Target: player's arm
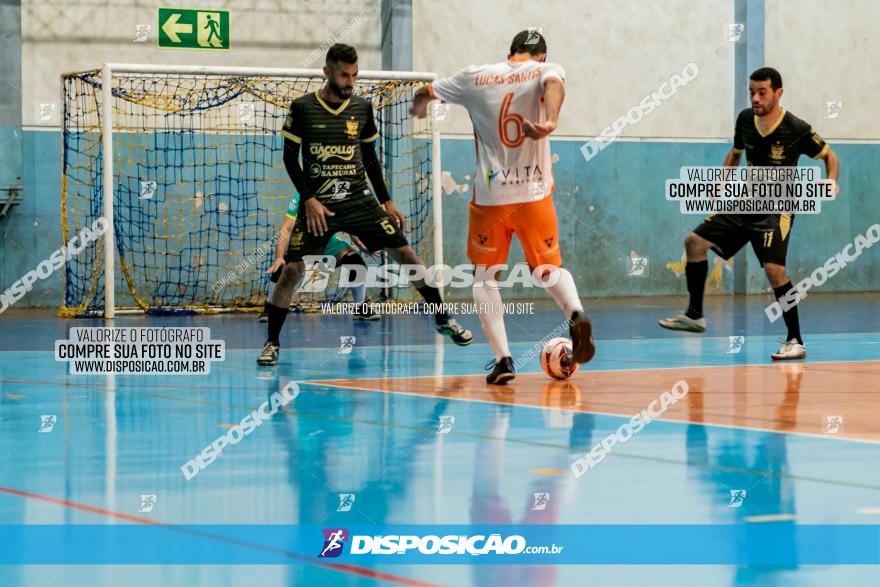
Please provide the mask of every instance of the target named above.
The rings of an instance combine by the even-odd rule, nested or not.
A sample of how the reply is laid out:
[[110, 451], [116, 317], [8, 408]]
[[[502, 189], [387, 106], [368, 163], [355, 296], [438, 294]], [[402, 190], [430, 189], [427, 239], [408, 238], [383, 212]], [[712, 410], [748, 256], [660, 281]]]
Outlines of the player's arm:
[[285, 167], [305, 206], [307, 231], [315, 235], [322, 235], [327, 229], [326, 216], [335, 216], [327, 208], [316, 199], [299, 160], [300, 144], [285, 135], [285, 142], [283, 159]]
[[405, 218], [392, 200], [385, 181], [382, 166], [375, 148], [375, 142], [379, 136], [374, 117], [372, 106], [370, 105], [367, 120], [361, 131], [361, 152], [364, 169], [379, 202], [385, 210], [397, 223], [402, 231], [405, 230]]
[[732, 147], [724, 158], [723, 166], [728, 167], [738, 167], [740, 163], [742, 154], [745, 148], [744, 138], [742, 132], [743, 125], [748, 123], [752, 120], [751, 109], [747, 109], [740, 112], [735, 121], [735, 127]]
[[558, 118], [565, 95], [564, 84], [561, 79], [554, 77], [550, 77], [545, 80], [544, 85], [543, 102], [545, 118], [544, 122], [539, 123], [526, 120], [523, 121], [523, 127], [524, 133], [529, 139], [539, 140], [549, 135], [556, 130], [558, 123]]
[[826, 174], [826, 178], [834, 181], [834, 193], [836, 194], [838, 191], [837, 183], [839, 175], [839, 161], [834, 151], [829, 146], [824, 155], [817, 157], [823, 161], [825, 165]]
[[471, 85], [473, 68], [465, 68], [448, 78], [437, 80], [422, 86], [415, 92], [412, 105], [409, 112], [418, 118], [424, 118], [427, 114], [427, 106], [434, 98], [446, 103], [457, 104], [463, 104], [467, 90]]
[[834, 181], [835, 185], [834, 192], [837, 193], [839, 189], [837, 184], [839, 175], [839, 161], [834, 151], [829, 147], [827, 153], [821, 158], [825, 164], [826, 174], [827, 178]]
[[395, 221], [399, 226], [402, 231], [405, 230], [405, 218], [391, 198], [390, 194], [384, 180], [384, 176], [381, 163], [377, 155], [374, 142], [362, 143], [361, 149], [362, 153], [362, 158], [365, 170], [378, 200], [385, 210]]
[[731, 148], [725, 157], [723, 162], [723, 166], [728, 167], [738, 167], [741, 160], [742, 152], [734, 148]]
[[299, 160], [300, 148], [302, 140], [304, 125], [300, 111], [295, 102], [291, 105], [282, 127], [281, 134], [285, 137], [284, 145], [283, 160], [285, 167], [305, 206], [308, 232], [315, 235], [322, 235], [327, 229], [325, 216], [331, 216], [335, 215], [325, 207], [317, 200]]
[[838, 192], [837, 183], [839, 172], [839, 161], [836, 155], [829, 145], [825, 142], [823, 138], [810, 127], [808, 127], [800, 140], [801, 153], [806, 155], [815, 160], [823, 160], [826, 172], [826, 178], [834, 181], [834, 193]]
[[565, 78], [565, 72], [559, 64], [546, 64], [541, 71], [541, 81], [543, 89], [542, 103], [544, 111], [543, 122], [523, 120], [523, 132], [529, 138], [535, 140], [543, 139], [556, 130], [558, 123], [558, 119], [565, 96], [564, 82]]

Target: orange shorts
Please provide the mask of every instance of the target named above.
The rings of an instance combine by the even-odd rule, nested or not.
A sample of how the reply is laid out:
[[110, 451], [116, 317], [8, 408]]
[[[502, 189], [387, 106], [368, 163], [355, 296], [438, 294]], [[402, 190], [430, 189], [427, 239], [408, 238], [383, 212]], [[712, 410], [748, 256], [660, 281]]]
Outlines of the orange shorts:
[[522, 246], [528, 264], [532, 270], [543, 264], [561, 267], [562, 262], [558, 239], [558, 229], [556, 212], [551, 195], [537, 201], [490, 206], [482, 206], [471, 202], [467, 251], [468, 257], [473, 264], [487, 266], [503, 264], [507, 261], [512, 235], [516, 235]]

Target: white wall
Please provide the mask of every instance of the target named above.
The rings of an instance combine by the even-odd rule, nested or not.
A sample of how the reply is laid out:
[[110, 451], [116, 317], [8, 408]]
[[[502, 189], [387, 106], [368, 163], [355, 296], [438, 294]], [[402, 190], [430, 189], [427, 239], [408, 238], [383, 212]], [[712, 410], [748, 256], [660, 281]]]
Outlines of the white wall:
[[[471, 0], [413, 0], [414, 69], [449, 75], [470, 64], [505, 60], [511, 39], [518, 32], [531, 26], [541, 26], [548, 44], [549, 59], [563, 64], [567, 73], [567, 96], [560, 122], [559, 136], [582, 137], [595, 135], [690, 62], [696, 62], [701, 72], [693, 82], [639, 123], [626, 128], [624, 137], [726, 139], [732, 137], [734, 44], [726, 40], [727, 24], [734, 21], [734, 0], [668, 0], [661, 2], [641, 0], [578, 0], [549, 0], [538, 2], [521, 0], [478, 2]], [[452, 112], [444, 132], [471, 135], [470, 121], [464, 111]]]
[[[355, 46], [359, 52], [361, 69], [378, 69], [380, 64], [380, 37], [379, 0], [338, 0], [331, 2], [308, 0], [199, 0], [195, 2], [179, 0], [22, 0], [22, 112], [24, 126], [59, 127], [59, 116], [42, 123], [37, 117], [40, 102], [60, 102], [60, 77], [63, 72], [96, 69], [105, 61], [164, 64], [193, 64], [272, 67], [304, 67], [303, 60], [315, 49], [353, 21], [358, 23], [342, 41]], [[161, 49], [157, 47], [158, 23], [158, 7], [212, 8], [230, 11], [230, 51], [215, 51]], [[132, 43], [137, 24], [152, 24], [152, 31], [146, 43]], [[309, 67], [321, 67], [324, 59], [320, 59]]]
[[[782, 75], [785, 92], [782, 105], [801, 118], [810, 122], [823, 137], [830, 139], [876, 140], [880, 135], [880, 119], [877, 115], [878, 94], [880, 90], [880, 4], [877, 0], [837, 0], [830, 2], [819, 0], [766, 0], [765, 63], [779, 70]], [[839, 101], [843, 103], [837, 118], [825, 119], [827, 101]]]

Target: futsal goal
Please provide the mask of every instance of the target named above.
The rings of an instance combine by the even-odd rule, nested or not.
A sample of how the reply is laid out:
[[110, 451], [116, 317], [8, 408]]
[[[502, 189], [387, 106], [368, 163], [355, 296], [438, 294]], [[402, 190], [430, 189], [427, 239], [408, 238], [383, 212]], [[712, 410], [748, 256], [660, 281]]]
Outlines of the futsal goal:
[[[69, 259], [64, 272], [64, 301], [60, 313], [65, 316], [113, 316], [117, 311], [200, 312], [256, 309], [263, 305], [268, 281], [265, 271], [274, 258], [276, 236], [294, 189], [283, 164], [283, 139], [279, 131], [292, 99], [319, 89], [325, 82], [321, 70], [263, 68], [145, 65], [104, 63], [100, 69], [63, 74], [63, 136], [61, 218], [64, 243], [102, 216], [111, 226], [100, 239]], [[439, 134], [430, 117], [416, 120], [408, 113], [416, 87], [435, 78], [431, 73], [361, 71], [355, 92], [372, 102], [380, 135], [377, 147], [390, 193], [407, 219], [407, 238], [427, 265], [442, 264], [442, 236]], [[316, 304], [338, 295], [333, 285], [323, 292], [297, 293], [300, 302]], [[369, 291], [374, 300], [413, 295], [411, 290]], [[384, 260], [367, 259], [374, 265]]]

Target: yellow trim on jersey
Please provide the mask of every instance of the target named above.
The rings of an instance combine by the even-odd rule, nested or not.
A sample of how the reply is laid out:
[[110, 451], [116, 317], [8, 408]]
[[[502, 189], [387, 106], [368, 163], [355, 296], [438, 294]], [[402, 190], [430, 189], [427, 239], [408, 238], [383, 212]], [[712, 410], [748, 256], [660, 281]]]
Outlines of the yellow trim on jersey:
[[370, 142], [374, 141], [379, 138], [379, 134], [377, 133], [373, 136], [368, 138], [364, 138], [360, 139], [362, 143], [363, 142]]
[[350, 98], [345, 100], [338, 108], [334, 110], [328, 106], [320, 96], [318, 91], [316, 90], [315, 95], [318, 101], [326, 111], [333, 115], [337, 115], [346, 109], [350, 101]]
[[782, 239], [785, 240], [790, 231], [791, 223], [791, 214], [781, 214], [779, 222], [779, 227]]
[[301, 144], [302, 140], [301, 138], [293, 134], [286, 130], [282, 130], [281, 133], [284, 137], [288, 139], [293, 141], [293, 142]]
[[780, 109], [780, 116], [768, 130], [766, 133], [762, 132], [758, 124], [758, 117], [756, 114], [754, 117], [754, 121], [755, 127], [761, 137], [765, 138], [774, 132], [778, 127], [781, 123], [785, 116], [786, 112], [784, 109]]
[[820, 153], [813, 157], [813, 159], [820, 159], [826, 156], [829, 150], [830, 150], [830, 146], [826, 143], [825, 145], [820, 152]]

